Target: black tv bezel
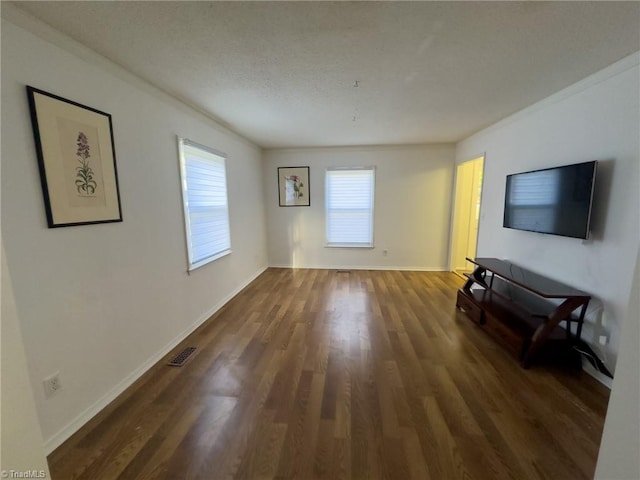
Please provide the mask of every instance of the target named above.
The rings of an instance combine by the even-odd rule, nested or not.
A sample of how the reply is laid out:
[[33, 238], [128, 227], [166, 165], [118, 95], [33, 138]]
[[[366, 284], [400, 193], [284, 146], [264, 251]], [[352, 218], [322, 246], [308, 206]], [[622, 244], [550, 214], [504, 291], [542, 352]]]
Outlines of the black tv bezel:
[[[505, 191], [503, 209], [503, 228], [507, 228], [512, 230], [525, 231], [568, 238], [575, 238], [585, 240], [589, 240], [591, 233], [591, 221], [593, 206], [593, 202], [596, 179], [598, 160], [591, 160], [593, 161], [582, 162], [545, 168], [515, 173], [506, 175], [505, 182]], [[587, 215], [586, 230], [586, 235], [582, 236], [566, 235], [558, 233], [529, 229], [519, 228], [506, 225], [507, 203], [507, 187], [509, 183], [509, 178], [516, 176], [545, 171], [562, 169], [587, 164], [593, 164], [591, 180], [591, 190], [589, 198], [589, 207]]]

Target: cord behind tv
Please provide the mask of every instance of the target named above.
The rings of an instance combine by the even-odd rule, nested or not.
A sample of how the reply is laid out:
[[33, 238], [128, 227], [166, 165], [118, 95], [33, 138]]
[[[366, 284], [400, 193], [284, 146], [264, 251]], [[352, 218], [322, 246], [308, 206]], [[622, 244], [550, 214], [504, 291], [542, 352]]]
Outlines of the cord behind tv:
[[613, 374], [608, 370], [604, 364], [598, 357], [591, 347], [583, 341], [579, 340], [577, 346], [576, 344], [573, 348], [590, 362], [593, 367], [599, 372], [613, 379]]

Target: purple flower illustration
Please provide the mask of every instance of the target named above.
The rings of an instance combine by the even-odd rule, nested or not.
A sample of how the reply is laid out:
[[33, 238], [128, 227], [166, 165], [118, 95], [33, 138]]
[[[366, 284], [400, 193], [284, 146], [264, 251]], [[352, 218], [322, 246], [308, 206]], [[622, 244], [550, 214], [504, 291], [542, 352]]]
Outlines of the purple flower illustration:
[[83, 132], [79, 132], [76, 142], [77, 147], [76, 156], [77, 154], [80, 166], [76, 167], [76, 179], [75, 183], [79, 194], [85, 196], [92, 196], [95, 194], [97, 183], [94, 179], [94, 172], [89, 165], [90, 147], [87, 136]]

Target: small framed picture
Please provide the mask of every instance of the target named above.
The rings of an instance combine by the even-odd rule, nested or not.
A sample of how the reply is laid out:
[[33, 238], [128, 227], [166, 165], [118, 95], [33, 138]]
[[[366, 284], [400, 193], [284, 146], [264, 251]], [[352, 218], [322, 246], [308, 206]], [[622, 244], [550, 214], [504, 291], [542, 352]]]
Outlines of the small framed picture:
[[278, 174], [279, 202], [279, 207], [302, 206], [310, 206], [309, 173], [309, 166], [305, 167], [278, 167]]
[[111, 115], [27, 85], [27, 91], [47, 219], [49, 228], [122, 221], [112, 126]]

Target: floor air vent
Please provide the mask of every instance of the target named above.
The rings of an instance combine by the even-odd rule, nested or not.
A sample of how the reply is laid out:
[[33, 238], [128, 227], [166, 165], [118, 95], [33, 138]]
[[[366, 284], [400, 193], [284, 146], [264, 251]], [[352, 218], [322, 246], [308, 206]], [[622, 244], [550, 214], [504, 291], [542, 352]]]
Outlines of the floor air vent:
[[168, 364], [170, 366], [182, 366], [188, 361], [192, 354], [196, 351], [196, 347], [187, 347], [174, 357]]

